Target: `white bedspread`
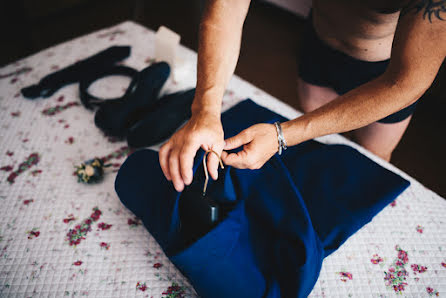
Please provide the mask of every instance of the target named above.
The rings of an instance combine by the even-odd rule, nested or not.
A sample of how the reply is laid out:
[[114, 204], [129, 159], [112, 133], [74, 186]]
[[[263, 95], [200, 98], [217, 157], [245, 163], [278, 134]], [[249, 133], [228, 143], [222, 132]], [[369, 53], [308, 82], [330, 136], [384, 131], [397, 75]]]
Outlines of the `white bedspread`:
[[[151, 63], [154, 50], [154, 32], [132, 22], [125, 23], [84, 36], [51, 48], [0, 69], [0, 289], [0, 297], [60, 297], [64, 296], [117, 297], [141, 296], [152, 297], [192, 297], [196, 295], [189, 283], [169, 261], [149, 233], [120, 202], [115, 193], [113, 184], [118, 167], [125, 160], [119, 149], [127, 144], [106, 138], [93, 124], [94, 113], [79, 105], [78, 84], [65, 87], [48, 99], [27, 100], [18, 92], [22, 87], [36, 83], [46, 74], [94, 54], [112, 45], [132, 45], [132, 54], [124, 63], [139, 70]], [[319, 279], [311, 295], [317, 297], [374, 297], [446, 295], [446, 201], [410, 177], [338, 135], [332, 135], [318, 139], [327, 143], [346, 143], [356, 148], [380, 164], [400, 174], [411, 182], [411, 186], [390, 205], [352, 237], [337, 251], [325, 259]], [[287, 117], [297, 117], [300, 113], [234, 75], [224, 98], [224, 110], [248, 97], [260, 104]], [[74, 165], [96, 156], [100, 157], [117, 152], [109, 161], [115, 165], [107, 173], [103, 182], [96, 185], [80, 184], [73, 175]], [[177, 82], [170, 80], [163, 90], [170, 92], [194, 86], [196, 74], [196, 53], [183, 47], [179, 53], [184, 72], [177, 77]], [[127, 78], [113, 77], [91, 86], [94, 93], [105, 96], [121, 92], [128, 82]], [[70, 230], [83, 223], [83, 238], [78, 245], [71, 245], [67, 235]], [[5, 76], [25, 67], [33, 69], [15, 75]], [[19, 164], [28, 161], [19, 171]]]

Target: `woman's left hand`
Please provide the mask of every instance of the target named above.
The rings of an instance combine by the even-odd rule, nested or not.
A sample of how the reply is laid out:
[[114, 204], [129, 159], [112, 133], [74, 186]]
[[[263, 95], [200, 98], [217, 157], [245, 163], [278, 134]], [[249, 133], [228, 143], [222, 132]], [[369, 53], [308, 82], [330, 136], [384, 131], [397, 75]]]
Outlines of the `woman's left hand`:
[[241, 169], [260, 169], [278, 150], [278, 145], [277, 132], [274, 124], [263, 123], [254, 125], [244, 130], [237, 135], [233, 137], [226, 139], [224, 150], [231, 150], [243, 146], [243, 150], [236, 153], [228, 153], [225, 151], [222, 152], [222, 159], [225, 164]]

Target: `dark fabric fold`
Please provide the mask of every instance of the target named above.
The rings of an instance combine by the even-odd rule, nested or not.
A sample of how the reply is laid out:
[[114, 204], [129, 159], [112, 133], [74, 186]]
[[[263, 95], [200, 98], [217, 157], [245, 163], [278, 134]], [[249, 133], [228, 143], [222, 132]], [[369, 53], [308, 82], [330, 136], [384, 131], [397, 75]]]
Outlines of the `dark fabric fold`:
[[[121, 201], [140, 218], [170, 259], [191, 282], [198, 294], [203, 297], [306, 297], [311, 291], [318, 278], [324, 257], [336, 250], [344, 241], [369, 221], [383, 208], [392, 201], [409, 185], [408, 181], [378, 165], [350, 147], [342, 145], [325, 145], [312, 140], [288, 149], [281, 156], [275, 155], [260, 170], [243, 170], [227, 167], [220, 175], [220, 180], [211, 182], [207, 191], [214, 197], [235, 199], [237, 203], [235, 207], [223, 221], [208, 233], [190, 246], [184, 246], [179, 231], [178, 202], [182, 197], [164, 177], [160, 168], [157, 151], [141, 150], [132, 154], [121, 167], [115, 182], [115, 189]], [[256, 123], [265, 122], [284, 121], [284, 118], [254, 103], [247, 99], [221, 115], [226, 138]], [[201, 159], [204, 153], [200, 150], [194, 162], [194, 183], [203, 183]]]

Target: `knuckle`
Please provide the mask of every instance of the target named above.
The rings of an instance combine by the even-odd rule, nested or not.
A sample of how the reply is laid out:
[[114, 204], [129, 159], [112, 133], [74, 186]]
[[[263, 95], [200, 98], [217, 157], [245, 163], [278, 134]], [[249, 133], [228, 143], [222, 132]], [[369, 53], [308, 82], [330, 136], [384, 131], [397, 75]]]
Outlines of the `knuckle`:
[[257, 169], [256, 168], [254, 164], [250, 164], [248, 167], [249, 169], [253, 170]]
[[165, 144], [164, 145], [160, 147], [159, 154], [160, 156], [164, 156], [166, 154], [167, 148], [167, 143]]
[[183, 150], [179, 155], [179, 159], [182, 161], [186, 161], [187, 160], [189, 156], [188, 152]]
[[248, 166], [251, 166], [255, 164], [255, 160], [253, 156], [251, 155], [246, 155], [245, 157], [245, 161]]
[[188, 135], [186, 139], [187, 142], [190, 143], [195, 143], [199, 141], [199, 134], [195, 132], [193, 132], [189, 134]]

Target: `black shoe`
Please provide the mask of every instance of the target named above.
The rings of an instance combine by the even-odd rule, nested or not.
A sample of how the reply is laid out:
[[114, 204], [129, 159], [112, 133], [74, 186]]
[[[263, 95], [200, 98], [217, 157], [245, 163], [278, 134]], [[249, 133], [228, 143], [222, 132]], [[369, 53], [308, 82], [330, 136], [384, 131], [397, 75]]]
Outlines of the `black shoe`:
[[169, 77], [170, 72], [170, 68], [168, 64], [164, 62], [160, 62], [152, 65], [142, 70], [137, 76], [136, 87], [126, 99], [102, 104], [95, 114], [95, 125], [99, 128], [107, 135], [119, 137], [126, 137], [129, 127], [139, 120], [141, 116], [148, 112], [152, 107], [156, 101], [160, 90]]
[[135, 148], [152, 146], [170, 137], [182, 123], [191, 117], [191, 107], [195, 93], [195, 88], [189, 90], [163, 96], [147, 114], [139, 121], [130, 127], [127, 137], [127, 139], [129, 146]]

